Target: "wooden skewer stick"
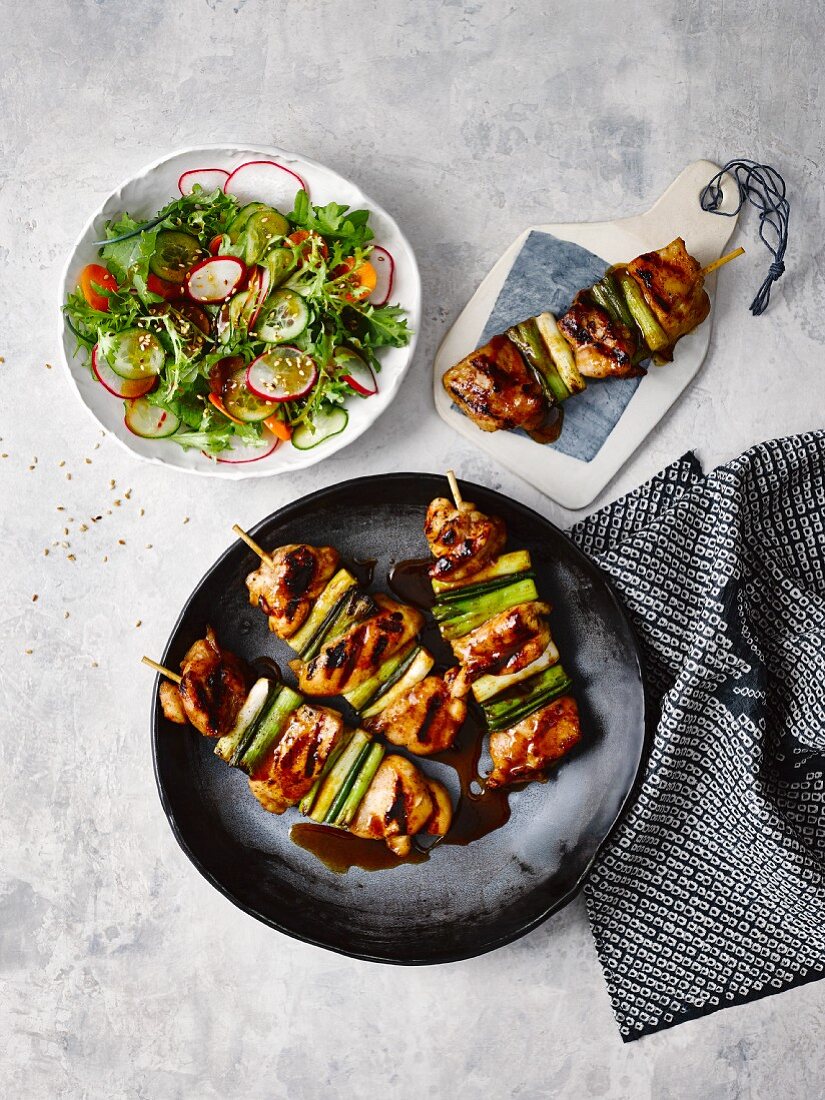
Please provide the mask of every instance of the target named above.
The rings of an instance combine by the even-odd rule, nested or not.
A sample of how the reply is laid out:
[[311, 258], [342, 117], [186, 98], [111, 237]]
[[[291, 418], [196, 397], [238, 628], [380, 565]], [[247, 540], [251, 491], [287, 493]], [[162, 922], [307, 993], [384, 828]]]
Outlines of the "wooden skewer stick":
[[705, 277], [716, 270], [744, 253], [745, 249], [742, 247], [738, 247], [727, 254], [717, 259], [703, 268], [701, 272], [702, 277]]
[[450, 487], [451, 492], [457, 509], [460, 511], [464, 511], [468, 508], [462, 497], [455, 474], [453, 470], [448, 470], [446, 474]]
[[182, 676], [170, 670], [148, 657], [144, 655], [141, 660], [145, 664], [175, 683], [181, 684]]
[[232, 530], [242, 541], [246, 543], [261, 560], [267, 564], [272, 564], [270, 555], [237, 524], [234, 524]]

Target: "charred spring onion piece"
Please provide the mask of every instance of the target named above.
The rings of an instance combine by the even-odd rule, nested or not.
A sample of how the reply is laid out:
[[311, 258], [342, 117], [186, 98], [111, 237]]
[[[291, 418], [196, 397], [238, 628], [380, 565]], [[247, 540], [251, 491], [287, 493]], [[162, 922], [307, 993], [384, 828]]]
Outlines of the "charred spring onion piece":
[[313, 784], [310, 790], [299, 803], [299, 812], [305, 816], [309, 814], [321, 785], [344, 751], [349, 743], [349, 736], [344, 736], [340, 742], [330, 754], [320, 774]]
[[303, 658], [304, 649], [311, 643], [323, 624], [326, 618], [349, 589], [357, 586], [356, 578], [347, 570], [342, 568], [335, 574], [324, 589], [303, 626], [288, 640], [288, 644]]
[[439, 623], [442, 635], [448, 642], [461, 637], [480, 626], [490, 618], [519, 604], [539, 599], [535, 583], [531, 578], [511, 584], [489, 594], [470, 599], [465, 602], [458, 601], [441, 608], [436, 606], [433, 610], [434, 616]]
[[347, 779], [353, 771], [361, 753], [370, 740], [368, 734], [362, 730], [356, 730], [345, 749], [332, 768], [321, 786], [309, 815], [310, 819], [318, 823], [324, 823], [335, 799]]
[[531, 318], [507, 330], [507, 336], [519, 349], [538, 375], [547, 394], [551, 401], [561, 403], [570, 396], [570, 392], [560, 376], [555, 364], [542, 339], [535, 319]]
[[387, 658], [374, 676], [358, 685], [343, 696], [355, 710], [359, 712], [395, 684], [406, 671], [419, 648], [413, 641], [409, 646], [399, 653]]
[[559, 329], [555, 316], [549, 312], [543, 312], [536, 317], [535, 321], [542, 341], [552, 359], [561, 380], [571, 395], [583, 392], [587, 384], [577, 368], [571, 347]]
[[566, 692], [572, 686], [572, 681], [560, 664], [556, 664], [526, 683], [482, 707], [488, 729], [492, 732], [508, 728], [527, 717], [540, 707]]
[[629, 310], [641, 332], [645, 343], [651, 352], [656, 352], [666, 347], [670, 341], [646, 301], [638, 284], [632, 276], [625, 272], [621, 272], [618, 276], [619, 285]]
[[507, 553], [500, 556], [483, 569], [468, 577], [455, 580], [432, 580], [432, 588], [438, 599], [445, 593], [463, 592], [489, 580], [529, 571], [533, 568], [528, 550], [520, 550]]
[[254, 731], [259, 717], [269, 701], [273, 686], [272, 681], [266, 678], [260, 678], [253, 685], [239, 711], [233, 727], [230, 732], [219, 739], [213, 752], [227, 763], [232, 763], [236, 753], [241, 745], [247, 743], [247, 737]]
[[439, 596], [436, 602], [440, 614], [442, 608], [445, 612], [451, 607], [465, 600], [472, 600], [479, 596], [485, 595], [506, 587], [513, 583], [531, 579], [536, 580], [534, 575], [530, 570], [492, 578], [487, 581], [467, 586], [459, 590], [444, 593]]
[[479, 703], [484, 703], [516, 685], [524, 682], [553, 665], [559, 660], [559, 652], [555, 644], [551, 639], [543, 653], [534, 661], [518, 672], [493, 675], [488, 674], [481, 677], [473, 683], [472, 688], [474, 696]]
[[358, 777], [370, 753], [372, 742], [368, 740], [361, 750], [353, 766], [334, 798], [324, 820], [325, 824], [336, 826], [340, 824], [340, 820], [344, 806], [349, 798]]
[[418, 647], [408, 666], [398, 678], [391, 684], [365, 709], [361, 713], [364, 718], [372, 717], [384, 710], [388, 706], [403, 696], [428, 675], [434, 665], [434, 659], [430, 653], [422, 647]]
[[292, 712], [303, 702], [303, 697], [285, 685], [279, 690], [266, 714], [260, 720], [252, 738], [237, 760], [237, 765], [249, 774], [253, 774], [268, 752], [278, 741]]
[[376, 613], [378, 609], [372, 598], [355, 587], [347, 591], [324, 622], [312, 640], [301, 654], [301, 659], [307, 662], [317, 655], [323, 645], [343, 635], [350, 627]]
[[335, 824], [346, 829], [350, 825], [385, 755], [385, 750], [383, 745], [375, 743], [370, 747], [350, 790]]

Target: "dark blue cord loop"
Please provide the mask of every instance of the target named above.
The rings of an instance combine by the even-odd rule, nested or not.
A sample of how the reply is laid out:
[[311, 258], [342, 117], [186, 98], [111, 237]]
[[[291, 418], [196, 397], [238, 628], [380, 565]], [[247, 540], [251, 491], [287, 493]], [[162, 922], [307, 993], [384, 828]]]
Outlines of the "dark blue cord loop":
[[[701, 209], [727, 217], [736, 216], [747, 201], [760, 212], [760, 237], [774, 257], [767, 275], [750, 306], [752, 313], [758, 315], [764, 312], [770, 301], [771, 286], [785, 271], [784, 257], [787, 245], [790, 204], [786, 196], [786, 185], [784, 179], [773, 167], [745, 159], [731, 160], [707, 185], [700, 195]], [[721, 181], [725, 174], [731, 175], [738, 185], [739, 201], [734, 211], [719, 210], [723, 197]]]

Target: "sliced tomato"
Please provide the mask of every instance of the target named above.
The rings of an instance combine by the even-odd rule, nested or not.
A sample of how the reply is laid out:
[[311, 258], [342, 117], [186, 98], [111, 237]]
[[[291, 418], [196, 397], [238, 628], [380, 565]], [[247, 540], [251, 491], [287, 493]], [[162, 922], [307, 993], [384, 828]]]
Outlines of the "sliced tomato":
[[90, 264], [83, 269], [79, 278], [79, 285], [86, 302], [93, 308], [102, 312], [109, 312], [109, 300], [101, 291], [115, 292], [118, 288], [116, 280], [106, 268], [97, 264]]
[[193, 323], [200, 331], [206, 335], [210, 334], [211, 326], [211, 322], [208, 312], [196, 303], [183, 301], [175, 307], [176, 311], [182, 316]]
[[244, 366], [244, 359], [239, 356], [227, 356], [215, 363], [212, 367], [209, 374], [209, 382], [211, 393], [217, 397], [221, 398], [229, 377]]
[[307, 242], [301, 250], [300, 254], [302, 258], [306, 258], [311, 254], [313, 241], [314, 241], [321, 255], [325, 260], [328, 259], [329, 251], [326, 243], [319, 234], [306, 230], [298, 230], [285, 238], [284, 243], [288, 246], [296, 246], [301, 245]]
[[147, 279], [147, 289], [151, 292], [160, 296], [165, 300], [172, 300], [181, 296], [182, 290], [180, 285], [167, 281], [152, 273], [150, 273]]

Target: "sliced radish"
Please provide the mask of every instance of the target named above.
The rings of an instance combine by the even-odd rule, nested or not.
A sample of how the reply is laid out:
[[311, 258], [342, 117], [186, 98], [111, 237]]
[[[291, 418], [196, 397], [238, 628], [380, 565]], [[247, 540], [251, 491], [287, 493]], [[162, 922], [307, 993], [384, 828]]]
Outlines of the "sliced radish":
[[369, 257], [369, 261], [377, 273], [377, 285], [370, 295], [370, 302], [378, 307], [387, 303], [392, 292], [395, 274], [395, 265], [392, 255], [385, 248], [375, 245]]
[[261, 355], [249, 365], [246, 375], [246, 385], [251, 392], [263, 400], [281, 402], [294, 400], [304, 396], [312, 389], [318, 377], [318, 368], [311, 356], [297, 348], [289, 346], [282, 346]]
[[235, 196], [243, 205], [255, 200], [263, 202], [277, 210], [291, 210], [297, 192], [302, 189], [308, 192], [307, 184], [296, 172], [276, 162], [259, 160], [245, 163], [234, 170], [224, 184], [225, 193]]
[[372, 369], [366, 361], [349, 348], [336, 348], [334, 352], [334, 359], [338, 368], [343, 371], [340, 377], [357, 393], [365, 397], [372, 396], [378, 392], [378, 384]]
[[204, 168], [186, 171], [180, 177], [178, 183], [179, 191], [183, 197], [192, 193], [196, 184], [200, 185], [204, 191], [210, 194], [219, 188], [223, 188], [230, 175], [227, 170], [216, 168]]
[[98, 354], [98, 348], [96, 344], [92, 351], [91, 362], [93, 372], [95, 376], [108, 392], [117, 397], [124, 399], [133, 399], [146, 395], [153, 389], [157, 382], [157, 376], [151, 376], [141, 379], [130, 380], [122, 378], [113, 371], [105, 361], [105, 357]]
[[252, 329], [256, 322], [262, 307], [269, 293], [271, 285], [271, 274], [268, 267], [259, 267], [258, 269], [260, 282], [257, 297], [249, 323], [249, 328]]
[[[280, 440], [271, 433], [265, 430], [262, 438], [263, 446], [257, 447], [237, 441], [237, 437], [232, 437], [233, 440], [231, 450], [222, 452], [217, 458], [217, 462], [223, 464], [243, 464], [259, 461], [270, 456], [279, 446]], [[207, 454], [207, 457], [216, 457]]]
[[127, 401], [124, 422], [129, 430], [142, 438], [157, 439], [171, 436], [179, 428], [180, 420], [175, 414], [149, 404], [143, 396], [134, 400]]
[[186, 278], [186, 291], [194, 301], [204, 303], [213, 303], [225, 301], [238, 289], [243, 282], [246, 274], [246, 267], [239, 258], [226, 256], [209, 258], [199, 262], [191, 269]]

